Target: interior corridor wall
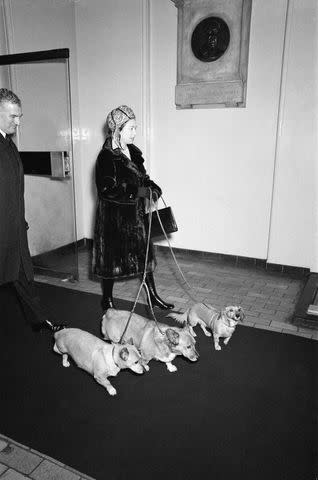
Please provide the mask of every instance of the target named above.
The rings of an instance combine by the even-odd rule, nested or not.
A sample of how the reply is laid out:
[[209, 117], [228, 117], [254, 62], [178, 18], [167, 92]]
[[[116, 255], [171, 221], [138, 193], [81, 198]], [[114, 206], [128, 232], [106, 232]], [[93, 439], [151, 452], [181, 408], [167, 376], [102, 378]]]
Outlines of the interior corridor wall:
[[105, 123], [107, 114], [114, 108], [122, 104], [126, 104], [132, 107], [137, 117], [138, 125], [137, 136], [135, 142], [138, 147], [144, 150], [143, 123], [143, 80], [144, 76], [143, 47], [144, 26], [143, 21], [143, 9], [146, 2], [142, 0], [80, 0], [76, 5], [76, 30], [78, 57], [78, 76], [80, 101], [81, 135], [81, 155], [83, 160], [82, 171], [82, 187], [84, 202], [83, 216], [86, 237], [92, 238], [95, 212], [96, 194], [94, 179], [94, 170], [96, 159], [105, 139]]
[[307, 267], [316, 272], [318, 271], [318, 146], [317, 141], [318, 127], [317, 123], [318, 99], [318, 7], [316, 0], [290, 0], [289, 4], [282, 84], [282, 90], [278, 130], [276, 164], [274, 182], [272, 215], [268, 258], [270, 262]]
[[152, 164], [168, 200], [173, 206], [180, 229], [174, 236], [173, 243], [177, 247], [262, 258], [274, 263], [304, 267], [317, 271], [318, 265], [318, 178], [317, 149], [317, 2], [313, 0], [271, 0], [267, 2], [253, 0], [251, 26], [247, 97], [247, 107], [243, 109], [176, 110], [174, 106], [174, 87], [176, 79], [176, 52], [177, 10], [171, 2], [158, 2], [151, 0], [151, 18], [152, 40], [151, 58]]
[[154, 174], [165, 193], [166, 199], [173, 207], [180, 230], [172, 238], [175, 247], [266, 259], [267, 254], [275, 154], [275, 145], [285, 22], [287, 4], [286, 0], [253, 1], [251, 23], [247, 94], [247, 108], [217, 108], [176, 110], [174, 103], [174, 89], [176, 82], [177, 23], [177, 10], [171, 1], [158, 2], [151, 0], [151, 100], [152, 121], [151, 130], [151, 160]]
[[[294, 188], [298, 169], [298, 154], [302, 147], [311, 145], [312, 160], [316, 153], [312, 135], [314, 127], [300, 129], [301, 135], [287, 135], [297, 142], [275, 166], [276, 134], [279, 105], [287, 0], [253, 0], [248, 74], [247, 107], [242, 109], [208, 109], [176, 110], [174, 103], [174, 89], [176, 82], [177, 25], [177, 10], [171, 0], [81, 0], [74, 2], [53, 2], [49, 0], [32, 0], [25, 2], [6, 0], [13, 7], [14, 47], [10, 53], [68, 47], [71, 51], [71, 70], [73, 97], [74, 128], [79, 162], [76, 166], [77, 204], [77, 218], [79, 238], [92, 238], [96, 191], [92, 180], [96, 157], [104, 139], [104, 121], [109, 110], [121, 103], [128, 103], [135, 109], [140, 127], [135, 143], [143, 149], [148, 140], [151, 148], [147, 162], [151, 175], [163, 188], [166, 201], [172, 205], [179, 225], [179, 230], [171, 240], [175, 247], [267, 259], [269, 251], [271, 261], [293, 265], [306, 266], [311, 262], [307, 237], [300, 234], [301, 224], [295, 235], [283, 234], [284, 229], [291, 232], [296, 224], [291, 217], [295, 210], [299, 219], [315, 188], [311, 181], [306, 187], [304, 180], [297, 185], [297, 198], [290, 204], [284, 179], [292, 176], [292, 188]], [[307, 69], [311, 62], [309, 48], [301, 60], [304, 76], [297, 69], [297, 50], [293, 48], [296, 76], [289, 77], [290, 90], [298, 93], [303, 112], [312, 112], [317, 104], [310, 104], [308, 92], [313, 90], [312, 71]], [[304, 3], [299, 0], [296, 4], [296, 25], [294, 43], [299, 36], [302, 45], [313, 45], [313, 27], [309, 20], [314, 0]], [[145, 85], [145, 47], [146, 31], [145, 10], [150, 6], [150, 83]], [[146, 106], [150, 117], [149, 139], [144, 137], [143, 112]], [[145, 105], [145, 87], [150, 88], [150, 105]], [[291, 107], [284, 115], [295, 115]], [[76, 74], [76, 58], [78, 65], [78, 78]], [[273, 184], [275, 188], [272, 207]]]
[[[103, 121], [108, 111], [114, 106], [121, 103], [132, 104], [140, 120], [143, 100], [142, 81], [142, 7], [148, 2], [150, 6], [150, 120], [150, 153], [149, 162], [151, 175], [162, 186], [167, 201], [173, 206], [180, 229], [172, 238], [173, 245], [182, 248], [262, 258], [267, 256], [278, 105], [287, 0], [265, 2], [253, 1], [247, 105], [246, 109], [212, 109], [176, 110], [174, 103], [174, 89], [176, 81], [177, 25], [177, 10], [171, 0], [135, 0], [107, 1], [107, 9], [103, 0], [81, 1], [76, 3], [76, 16], [81, 127], [86, 133], [82, 141], [84, 217], [88, 237], [92, 237], [95, 191], [92, 179], [95, 160], [103, 140]], [[144, 138], [136, 138], [137, 145], [143, 146]]]
[[[107, 0], [80, 0], [76, 5], [76, 27], [79, 64], [80, 105], [82, 137], [84, 218], [86, 236], [92, 237], [95, 195], [92, 179], [95, 160], [103, 138], [102, 126], [107, 112], [117, 104], [128, 103], [135, 109], [140, 124], [142, 110], [147, 107], [150, 120], [149, 137], [144, 138], [140, 133], [145, 131], [144, 125], [135, 142], [142, 147], [149, 141], [150, 153], [146, 161], [152, 177], [162, 186], [166, 201], [172, 205], [179, 225], [179, 231], [171, 237], [174, 247], [267, 259], [272, 262], [305, 267], [313, 267], [315, 255], [312, 224], [317, 221], [314, 209], [309, 207], [314, 197], [317, 208], [317, 185], [314, 180], [313, 162], [316, 156], [314, 115], [317, 110], [314, 73], [317, 68], [314, 0], [305, 3], [300, 0], [253, 0], [251, 25], [247, 97], [247, 107], [242, 109], [210, 109], [176, 110], [174, 103], [174, 88], [176, 83], [177, 45], [177, 10], [171, 0]], [[286, 98], [293, 103], [284, 113], [285, 137], [289, 147], [276, 152], [277, 129], [284, 50], [289, 48], [285, 41], [286, 26], [289, 36], [291, 60], [286, 87]], [[144, 6], [150, 7], [150, 84], [150, 105], [144, 105], [145, 73], [147, 66], [143, 62], [145, 35]], [[295, 135], [291, 132], [297, 125], [296, 112], [300, 106], [302, 126]], [[290, 4], [295, 6], [293, 17], [287, 15]], [[306, 151], [306, 160], [300, 165], [301, 152]], [[289, 196], [290, 189], [296, 190], [297, 195]]]

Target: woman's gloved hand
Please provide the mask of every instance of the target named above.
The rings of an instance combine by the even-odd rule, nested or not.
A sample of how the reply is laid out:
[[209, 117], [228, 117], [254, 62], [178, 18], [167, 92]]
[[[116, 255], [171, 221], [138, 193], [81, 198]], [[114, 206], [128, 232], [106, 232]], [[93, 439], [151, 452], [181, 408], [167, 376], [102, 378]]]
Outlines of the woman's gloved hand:
[[150, 189], [146, 187], [138, 187], [137, 195], [136, 195], [137, 197], [148, 198], [149, 200], [150, 196]]
[[156, 201], [159, 197], [161, 193], [159, 192], [155, 189], [151, 189], [148, 187], [138, 187], [137, 195], [135, 196], [150, 199], [150, 191], [152, 194], [152, 200]]

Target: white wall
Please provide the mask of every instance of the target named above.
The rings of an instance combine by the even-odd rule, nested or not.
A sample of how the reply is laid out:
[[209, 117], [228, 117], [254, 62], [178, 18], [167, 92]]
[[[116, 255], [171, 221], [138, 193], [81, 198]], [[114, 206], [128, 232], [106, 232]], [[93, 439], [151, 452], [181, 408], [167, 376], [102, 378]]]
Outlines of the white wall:
[[[287, 22], [288, 37], [286, 45], [286, 78], [282, 88], [284, 99], [281, 138], [276, 158], [276, 140], [285, 28], [288, 0], [253, 1], [251, 27], [247, 99], [247, 109], [176, 110], [173, 105], [176, 70], [176, 34], [177, 12], [171, 1], [159, 2], [151, 0], [152, 40], [151, 88], [152, 110], [152, 160], [153, 172], [166, 193], [167, 199], [173, 206], [180, 229], [174, 236], [173, 244], [177, 247], [261, 258], [267, 258], [269, 262], [315, 268], [314, 232], [317, 240], [317, 121], [317, 5], [315, 1], [289, 0], [293, 8], [289, 10]], [[273, 184], [276, 188], [272, 203]]]
[[152, 87], [151, 91], [152, 105], [152, 162], [154, 173], [166, 194], [167, 199], [173, 206], [180, 229], [174, 237], [173, 243], [176, 247], [261, 258], [266, 258], [270, 215], [270, 207], [274, 162], [275, 140], [286, 5], [286, 0], [253, 1], [252, 12], [247, 95], [247, 107], [243, 109], [212, 109], [176, 110], [174, 104], [174, 89], [176, 74], [176, 45], [177, 11], [171, 1], [161, 2], [152, 1]]
[[78, 74], [80, 106], [81, 130], [85, 132], [85, 138], [81, 143], [81, 153], [83, 161], [82, 176], [82, 188], [85, 201], [83, 212], [86, 237], [92, 238], [95, 209], [95, 186], [93, 176], [96, 159], [104, 141], [104, 127], [107, 114], [114, 108], [122, 104], [126, 104], [132, 107], [136, 114], [139, 126], [136, 142], [142, 149], [144, 144], [142, 119], [143, 103], [143, 49], [142, 0], [107, 0], [80, 0], [76, 5], [77, 45], [78, 53]]
[[317, 73], [318, 57], [317, 33], [318, 7], [316, 0], [290, 0], [288, 15], [288, 26], [286, 34], [286, 45], [282, 83], [282, 91], [276, 166], [273, 197], [273, 207], [268, 258], [269, 262], [309, 267], [314, 271], [318, 271], [318, 196], [317, 122], [318, 102], [317, 95], [318, 89], [317, 85], [318, 77]]
[[[247, 103], [246, 109], [215, 109], [175, 110], [174, 89], [176, 81], [177, 25], [177, 10], [170, 0], [150, 0], [150, 99], [149, 112], [151, 121], [148, 165], [151, 175], [163, 188], [167, 202], [172, 205], [179, 225], [179, 231], [173, 236], [172, 243], [176, 247], [268, 259], [273, 262], [312, 268], [314, 255], [311, 226], [307, 228], [308, 236], [304, 235], [303, 222], [294, 221], [295, 203], [298, 221], [303, 210], [307, 213], [303, 217], [306, 224], [313, 224], [313, 210], [309, 207], [318, 183], [306, 183], [306, 179], [314, 178], [312, 168], [317, 149], [313, 144], [315, 136], [313, 124], [307, 129], [317, 108], [317, 99], [310, 100], [315, 87], [313, 72], [315, 62], [310, 56], [310, 47], [300, 63], [291, 69], [284, 89], [297, 91], [297, 97], [306, 119], [301, 135], [289, 136], [289, 164], [280, 159], [280, 152], [276, 152], [276, 139], [288, 0], [253, 1], [249, 60]], [[145, 108], [142, 87], [142, 77], [146, 68], [141, 59], [142, 37], [141, 13], [146, 1], [107, 1], [107, 9], [103, 0], [76, 2], [81, 112], [81, 124], [89, 133], [87, 141], [82, 143], [82, 153], [86, 163], [83, 190], [85, 200], [84, 219], [87, 236], [91, 238], [94, 213], [95, 191], [91, 180], [96, 156], [102, 141], [101, 127], [107, 112], [115, 105], [121, 103], [131, 104], [141, 120], [141, 111]], [[306, 7], [298, 0], [294, 19], [287, 17], [291, 41], [300, 46], [292, 50], [294, 61], [298, 60], [297, 53], [305, 44], [311, 45], [315, 36], [311, 19], [314, 0], [310, 0]], [[280, 191], [284, 197], [281, 179], [297, 171], [298, 153], [306, 147], [311, 160], [307, 162], [303, 180], [292, 203], [287, 197], [280, 200]], [[298, 104], [284, 113], [291, 123]], [[138, 137], [135, 142], [143, 148], [147, 138]], [[289, 25], [296, 17], [297, 29]], [[298, 173], [291, 180], [294, 185]]]

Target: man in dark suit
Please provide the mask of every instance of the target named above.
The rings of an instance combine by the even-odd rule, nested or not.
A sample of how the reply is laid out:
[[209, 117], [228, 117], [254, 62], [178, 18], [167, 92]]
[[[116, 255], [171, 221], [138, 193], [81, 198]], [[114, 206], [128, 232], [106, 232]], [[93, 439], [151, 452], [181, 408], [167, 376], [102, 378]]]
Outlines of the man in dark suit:
[[10, 284], [14, 287], [26, 317], [36, 331], [45, 328], [54, 332], [60, 330], [64, 326], [55, 324], [49, 320], [36, 294], [33, 279], [33, 269], [27, 241], [27, 230], [28, 226], [25, 220], [24, 203], [24, 177], [22, 163], [17, 149], [10, 137], [15, 134], [20, 122], [22, 115], [21, 101], [13, 92], [5, 88], [0, 88], [0, 286]]

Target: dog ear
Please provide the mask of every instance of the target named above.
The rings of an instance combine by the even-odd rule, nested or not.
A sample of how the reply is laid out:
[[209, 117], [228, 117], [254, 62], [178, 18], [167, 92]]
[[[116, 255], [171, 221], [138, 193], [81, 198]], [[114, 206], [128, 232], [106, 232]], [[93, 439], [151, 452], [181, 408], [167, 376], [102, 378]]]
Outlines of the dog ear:
[[179, 344], [179, 333], [177, 332], [172, 328], [168, 328], [166, 331], [166, 335], [168, 339], [169, 342], [175, 346]]
[[242, 307], [240, 306], [239, 305], [240, 317], [240, 321], [243, 322], [245, 318], [245, 313]]
[[124, 361], [128, 361], [127, 360], [129, 356], [129, 350], [125, 347], [121, 349], [119, 353], [120, 358]]
[[183, 324], [185, 325], [182, 327], [184, 331], [187, 331], [193, 338], [193, 335], [191, 331], [189, 323], [185, 323], [187, 324]]

